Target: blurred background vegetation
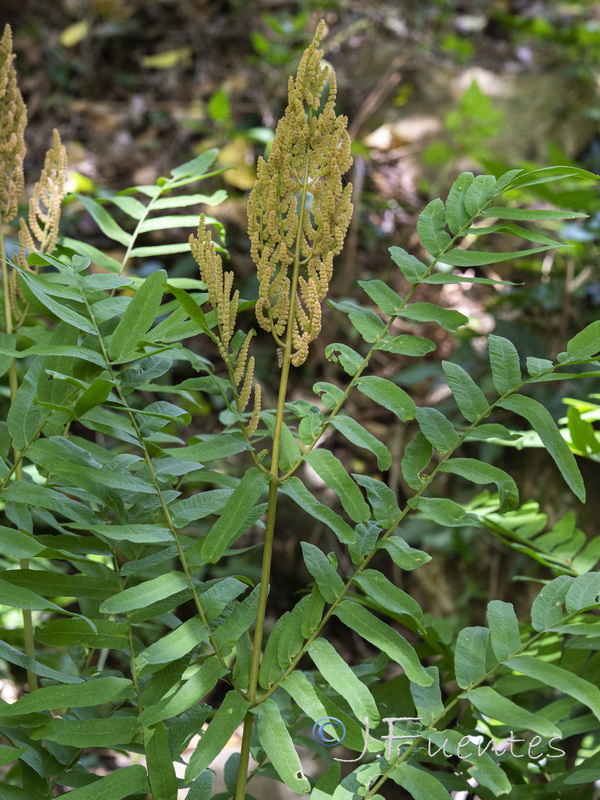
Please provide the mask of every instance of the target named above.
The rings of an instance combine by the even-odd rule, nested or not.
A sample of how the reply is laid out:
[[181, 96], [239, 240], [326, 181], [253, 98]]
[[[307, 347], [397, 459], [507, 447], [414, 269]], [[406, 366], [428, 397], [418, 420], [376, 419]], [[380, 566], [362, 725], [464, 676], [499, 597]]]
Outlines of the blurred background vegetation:
[[[327, 22], [326, 57], [337, 71], [339, 110], [348, 116], [354, 154], [355, 213], [344, 253], [338, 258], [333, 297], [353, 296], [357, 279], [379, 277], [402, 293], [401, 276], [390, 262], [387, 247], [398, 244], [420, 256], [414, 231], [418, 214], [431, 198], [445, 193], [460, 171], [500, 173], [510, 168], [573, 164], [600, 172], [600, 7], [595, 1], [527, 0], [299, 0], [3, 0], [3, 21], [13, 25], [19, 82], [29, 109], [27, 173], [34, 182], [55, 126], [68, 146], [71, 191], [101, 196], [132, 185], [151, 183], [175, 165], [210, 147], [220, 147], [219, 163], [232, 169], [213, 179], [213, 189], [225, 188], [230, 196], [221, 206], [205, 209], [226, 225], [228, 247], [243, 296], [254, 297], [256, 289], [245, 230], [245, 203], [253, 182], [256, 157], [268, 151], [275, 124], [285, 105], [287, 81], [321, 17]], [[479, 379], [485, 371], [483, 335], [493, 331], [511, 339], [523, 355], [555, 357], [568, 338], [598, 316], [600, 304], [600, 199], [593, 185], [545, 184], [514, 200], [540, 207], [552, 203], [587, 212], [584, 223], [555, 226], [571, 246], [531, 260], [499, 265], [485, 274], [519, 283], [513, 288], [467, 285], [443, 287], [441, 302], [469, 314], [473, 322], [456, 337], [425, 326], [423, 334], [437, 341], [437, 351], [417, 365], [382, 354], [373, 367], [411, 391], [417, 401], [453, 413], [438, 362], [451, 356]], [[478, 532], [433, 531], [420, 519], [410, 534], [444, 555], [416, 574], [423, 585], [409, 587], [425, 607], [443, 616], [473, 601], [472, 614], [485, 594], [511, 600], [510, 579], [521, 571], [536, 572], [531, 562]], [[536, 499], [552, 525], [573, 507], [556, 470], [538, 447], [521, 451], [481, 443], [477, 454], [506, 468], [518, 478], [523, 500]], [[586, 380], [539, 385], [539, 396], [557, 418], [567, 414], [564, 399], [571, 398], [572, 416], [592, 428], [577, 451], [588, 485], [598, 485], [597, 382]], [[110, 252], [116, 246], [102, 234], [80, 204], [72, 200], [65, 209], [63, 233]], [[308, 363], [294, 374], [294, 397], [311, 399], [314, 380], [344, 381], [341, 371], [315, 350]], [[400, 454], [407, 434], [405, 427], [392, 428], [383, 410], [365, 406], [355, 397], [349, 411]], [[332, 439], [336, 452], [352, 469], [381, 477], [403, 497], [411, 496], [397, 469], [380, 476], [375, 464]], [[216, 400], [191, 392], [188, 401], [198, 432], [215, 432], [219, 427]], [[277, 585], [286, 586], [281, 605], [290, 603], [289, 587], [297, 581], [292, 534], [280, 546]], [[192, 256], [133, 263], [129, 268], [143, 275], [164, 266], [173, 275], [197, 275]], [[272, 406], [274, 359], [270, 339], [258, 337], [264, 348], [257, 372]], [[340, 313], [327, 309], [322, 344], [348, 338]], [[579, 526], [591, 533], [600, 509], [597, 491], [585, 509], [576, 508]], [[147, 233], [148, 243], [186, 240], [189, 230]], [[292, 532], [304, 523], [295, 512], [281, 522]], [[438, 491], [466, 501], [450, 483]], [[501, 232], [493, 246], [503, 248]]]

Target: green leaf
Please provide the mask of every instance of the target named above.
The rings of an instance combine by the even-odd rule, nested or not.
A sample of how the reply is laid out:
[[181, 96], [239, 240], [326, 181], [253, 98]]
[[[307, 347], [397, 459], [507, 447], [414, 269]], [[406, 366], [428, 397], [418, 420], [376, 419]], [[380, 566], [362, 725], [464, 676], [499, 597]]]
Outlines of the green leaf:
[[495, 178], [490, 175], [477, 175], [466, 190], [464, 199], [466, 211], [474, 218], [480, 214], [484, 208], [499, 192]]
[[426, 667], [426, 672], [432, 677], [433, 683], [427, 687], [423, 687], [414, 683], [410, 683], [410, 690], [418, 717], [424, 725], [430, 725], [433, 720], [437, 717], [441, 717], [444, 712], [444, 704], [441, 696], [439, 671], [436, 666]]
[[140, 670], [145, 670], [150, 664], [155, 668], [159, 665], [166, 664], [184, 656], [202, 642], [208, 640], [210, 633], [198, 618], [194, 617], [181, 624], [174, 630], [154, 642], [136, 655], [136, 661]]
[[565, 601], [566, 595], [574, 580], [571, 576], [561, 575], [548, 583], [543, 587], [533, 602], [531, 612], [532, 625], [535, 630], [540, 631], [547, 630], [560, 623], [565, 615], [562, 607]]
[[93, 523], [95, 515], [88, 507], [58, 492], [44, 487], [22, 481], [12, 483], [3, 490], [2, 495], [5, 500], [36, 506], [54, 511], [71, 519], [76, 522], [85, 523]]
[[499, 401], [499, 406], [505, 409], [524, 417], [533, 427], [557, 465], [567, 484], [581, 502], [585, 502], [586, 494], [583, 480], [574, 456], [559, 431], [550, 413], [537, 400], [517, 394]]
[[139, 288], [135, 296], [128, 305], [110, 339], [108, 351], [113, 362], [134, 351], [138, 342], [151, 327], [158, 313], [163, 295], [163, 287], [168, 275], [164, 270], [157, 270], [150, 275]]
[[384, 652], [404, 669], [408, 679], [422, 686], [430, 686], [434, 680], [425, 672], [413, 647], [396, 631], [383, 622], [357, 603], [345, 599], [333, 612], [345, 625]]
[[30, 694], [25, 695], [15, 702], [2, 708], [2, 716], [18, 715], [63, 708], [79, 708], [95, 706], [106, 703], [108, 698], [112, 702], [133, 695], [133, 685], [129, 679], [114, 677], [110, 676], [97, 678], [70, 685], [41, 687]]
[[382, 281], [378, 280], [372, 280], [368, 281], [358, 281], [359, 285], [384, 314], [388, 316], [393, 316], [401, 306], [403, 301], [401, 297], [390, 287]]
[[362, 356], [347, 345], [339, 343], [333, 343], [326, 346], [325, 351], [325, 357], [334, 363], [339, 363], [346, 373], [352, 376], [356, 374], [363, 364], [364, 360]]
[[22, 748], [12, 747], [4, 745], [0, 745], [0, 766], [4, 767], [10, 764], [16, 760], [22, 755], [27, 752], [27, 748]]
[[[294, 437], [289, 427], [284, 423], [281, 424], [281, 431], [279, 465], [280, 470], [285, 471], [290, 469], [301, 460], [302, 455]], [[273, 437], [275, 430], [276, 419], [275, 415], [263, 412], [261, 417], [270, 433]]]
[[324, 482], [326, 486], [333, 490], [339, 497], [346, 512], [355, 522], [362, 522], [368, 520], [370, 516], [370, 511], [358, 487], [350, 477], [341, 463], [329, 450], [317, 449], [305, 454], [304, 459], [315, 471]]
[[72, 239], [68, 237], [61, 237], [59, 243], [63, 246], [83, 256], [87, 257], [94, 263], [112, 273], [120, 273], [122, 269], [122, 263], [108, 255], [97, 248], [87, 243]]
[[416, 418], [423, 433], [432, 446], [436, 448], [442, 454], [448, 452], [456, 447], [460, 442], [460, 437], [446, 417], [435, 408], [421, 407], [417, 407], [416, 412]]
[[494, 385], [500, 395], [504, 395], [519, 386], [522, 382], [519, 357], [515, 346], [506, 338], [490, 334], [488, 338], [489, 357], [491, 366]]
[[362, 722], [367, 718], [371, 725], [375, 726], [379, 723], [380, 717], [376, 703], [370, 691], [364, 683], [358, 678], [350, 667], [327, 640], [318, 637], [308, 649], [308, 653], [323, 677], [330, 687], [344, 698], [349, 705], [357, 719]]
[[2, 543], [2, 550], [4, 555], [17, 560], [31, 557], [37, 555], [46, 548], [32, 536], [25, 534], [18, 530], [13, 529], [0, 525], [0, 536]]
[[359, 391], [380, 405], [389, 410], [397, 416], [404, 422], [415, 417], [416, 405], [410, 396], [401, 388], [387, 379], [375, 376], [360, 377], [355, 384]]
[[280, 778], [289, 789], [296, 793], [305, 793], [310, 791], [310, 784], [302, 770], [302, 766], [287, 726], [282, 717], [278, 707], [274, 700], [268, 698], [264, 703], [260, 704], [254, 712], [258, 717], [258, 737], [261, 745]]
[[472, 217], [467, 211], [465, 205], [465, 197], [466, 193], [473, 182], [474, 177], [472, 173], [468, 172], [463, 172], [454, 182], [448, 194], [446, 202], [446, 222], [452, 234], [456, 235], [470, 225]]
[[462, 629], [457, 636], [455, 652], [455, 669], [456, 681], [461, 688], [466, 689], [481, 681], [488, 672], [487, 664], [487, 650], [490, 633], [489, 629], [481, 626], [475, 626]]
[[600, 604], [600, 573], [596, 572], [591, 574], [591, 572], [575, 578], [569, 588], [565, 598], [566, 609], [568, 613], [573, 613], [596, 607]]
[[428, 267], [421, 262], [416, 258], [401, 247], [394, 246], [389, 248], [390, 255], [392, 259], [400, 269], [407, 280], [413, 284], [419, 282], [428, 273]]
[[245, 525], [247, 519], [266, 486], [270, 477], [256, 468], [251, 468], [246, 472], [238, 485], [234, 490], [224, 506], [220, 519], [213, 525], [203, 541], [201, 553], [204, 560], [208, 563], [216, 563], [220, 560], [224, 553], [239, 537], [246, 530]]
[[407, 484], [413, 489], [418, 490], [422, 488], [424, 481], [420, 474], [428, 465], [432, 456], [432, 446], [428, 440], [422, 432], [418, 432], [406, 447], [401, 463], [403, 477]]
[[307, 542], [301, 542], [303, 557], [304, 561], [309, 572], [314, 579], [322, 595], [328, 603], [333, 603], [344, 588], [344, 583], [333, 566], [322, 551], [317, 547]]
[[55, 647], [88, 647], [94, 649], [111, 649], [122, 650], [129, 648], [128, 629], [127, 624], [114, 621], [98, 620], [92, 620], [97, 632], [93, 631], [85, 620], [79, 619], [55, 619], [47, 622], [35, 631], [35, 640], [41, 643]]
[[516, 508], [519, 502], [519, 495], [517, 486], [513, 478], [499, 468], [476, 459], [462, 458], [452, 458], [441, 465], [440, 471], [460, 476], [476, 484], [496, 483], [499, 493], [500, 511], [506, 511]]
[[520, 655], [501, 662], [510, 669], [544, 683], [554, 691], [558, 691], [574, 698], [589, 708], [597, 719], [600, 720], [600, 689], [571, 671], [553, 664], [548, 663], [537, 657], [525, 655]]
[[491, 285], [496, 285], [511, 286], [518, 285], [513, 282], [507, 281], [502, 281], [486, 278], [471, 277], [470, 275], [460, 274], [436, 273], [423, 279], [424, 283], [435, 285], [440, 285], [460, 283]]
[[215, 758], [219, 755], [244, 717], [250, 706], [250, 702], [244, 699], [237, 691], [231, 690], [226, 695], [221, 705], [206, 730], [202, 735], [196, 749], [192, 754], [185, 773], [186, 782], [191, 781], [210, 765]]
[[409, 615], [423, 627], [423, 613], [417, 602], [408, 594], [396, 586], [377, 570], [366, 569], [353, 580], [365, 593], [369, 598], [373, 600], [385, 610], [400, 615]]
[[354, 531], [340, 516], [327, 506], [319, 502], [305, 486], [299, 478], [291, 477], [281, 485], [281, 490], [297, 504], [313, 517], [321, 522], [331, 529], [342, 543], [353, 544], [356, 538]]
[[174, 717], [197, 705], [215, 686], [218, 680], [226, 674], [227, 668], [222, 666], [216, 657], [206, 659], [200, 667], [173, 695], [169, 694], [164, 696], [157, 702], [143, 710], [140, 715], [140, 722], [144, 725], [150, 726], [160, 721]]
[[349, 314], [349, 318], [353, 326], [361, 335], [366, 342], [372, 343], [378, 340], [384, 332], [386, 327], [382, 320], [372, 311], [367, 309], [363, 309], [358, 311], [354, 311]]
[[175, 287], [170, 281], [167, 285], [167, 290], [176, 297], [184, 311], [195, 324], [215, 342], [216, 338], [212, 332], [205, 316], [199, 306], [187, 292], [182, 289]]
[[171, 209], [195, 205], [204, 204], [214, 206], [219, 205], [227, 199], [227, 192], [223, 189], [218, 189], [210, 195], [202, 194], [198, 193], [186, 195], [169, 196], [158, 199], [153, 205], [153, 209], [157, 210], [166, 209]]
[[163, 723], [158, 723], [155, 727], [144, 729], [144, 749], [148, 772], [148, 778], [152, 794], [153, 800], [177, 800], [178, 794], [178, 782], [170, 752], [168, 739]]
[[74, 195], [81, 203], [93, 218], [102, 232], [109, 238], [127, 247], [131, 244], [133, 237], [119, 226], [112, 218], [103, 206], [94, 199], [87, 196], [75, 193]]
[[212, 770], [205, 770], [193, 781], [186, 797], [186, 800], [210, 800], [212, 793], [213, 778], [216, 776]]
[[359, 485], [366, 489], [368, 500], [372, 507], [375, 520], [385, 527], [391, 526], [401, 513], [396, 501], [395, 493], [382, 481], [368, 476], [357, 474], [352, 474], [352, 476]]
[[486, 441], [492, 439], [497, 439], [507, 441], [514, 441], [522, 437], [522, 434], [517, 433], [513, 433], [504, 426], [497, 423], [490, 423], [486, 424], [481, 424], [466, 433], [465, 439], [469, 440]]
[[504, 601], [495, 600], [488, 603], [487, 616], [491, 639], [491, 645], [496, 658], [500, 661], [510, 656], [521, 648], [521, 642], [518, 621], [512, 604]]
[[313, 390], [315, 394], [319, 395], [324, 405], [331, 410], [343, 399], [343, 391], [335, 385], [327, 382], [318, 382], [313, 385]]
[[172, 456], [185, 461], [195, 461], [203, 463], [235, 455], [247, 449], [247, 444], [244, 439], [240, 436], [225, 434], [204, 436], [202, 441], [185, 447], [164, 450], [165, 455]]
[[169, 171], [171, 175], [175, 180], [181, 180], [189, 177], [196, 176], [200, 177], [214, 164], [219, 152], [217, 148], [211, 148], [192, 159]]
[[489, 686], [484, 686], [462, 693], [460, 697], [467, 699], [485, 716], [509, 725], [518, 730], [529, 730], [547, 738], [560, 737], [561, 733], [560, 729], [546, 719], [540, 714], [530, 712], [504, 697]]
[[[84, 416], [89, 411], [93, 408], [104, 403], [107, 399], [112, 389], [112, 383], [102, 378], [95, 378], [88, 388], [81, 394], [76, 403], [74, 409], [74, 414], [78, 417]], [[77, 357], [82, 357], [78, 354]], [[77, 348], [81, 350], [84, 348]]]
[[571, 211], [567, 211], [556, 209], [543, 210], [507, 207], [488, 207], [482, 215], [485, 217], [497, 217], [502, 219], [515, 220], [560, 220], [581, 218], [589, 215], [579, 212]]
[[511, 189], [516, 188], [524, 188], [530, 186], [548, 182], [552, 182], [563, 178], [574, 177], [591, 180], [597, 180], [598, 176], [585, 170], [569, 166], [557, 166], [553, 167], [546, 167], [528, 171], [521, 171], [520, 175], [511, 180], [509, 186]]
[[395, 564], [402, 569], [406, 571], [411, 571], [431, 561], [431, 556], [425, 552], [411, 547], [399, 536], [392, 536], [383, 540], [378, 543], [378, 548], [387, 550]]
[[51, 668], [26, 655], [10, 645], [0, 640], [0, 658], [10, 663], [32, 672], [39, 676], [69, 684], [82, 683], [83, 679], [68, 674]]
[[438, 256], [450, 245], [451, 239], [445, 229], [445, 212], [443, 203], [438, 197], [430, 202], [420, 214], [417, 224], [417, 232], [422, 243], [434, 258]]
[[418, 769], [405, 762], [396, 769], [391, 772], [390, 776], [394, 782], [401, 786], [416, 800], [450, 800], [450, 796], [446, 790], [433, 773]]
[[88, 526], [87, 529], [94, 533], [98, 534], [110, 543], [115, 542], [130, 542], [140, 544], [156, 544], [164, 542], [174, 542], [173, 535], [169, 529], [159, 525], [151, 524], [133, 524], [123, 525], [102, 523]]
[[559, 243], [549, 245], [544, 245], [539, 247], [509, 252], [497, 252], [466, 250], [458, 248], [450, 250], [443, 255], [443, 263], [457, 267], [468, 267], [481, 266], [533, 255], [553, 248], [563, 246]]
[[28, 371], [23, 379], [9, 408], [6, 420], [8, 424], [8, 432], [15, 450], [22, 450], [28, 442], [34, 438], [40, 428], [42, 421], [40, 409], [34, 402], [37, 390], [37, 383], [40, 366], [39, 360]]
[[176, 572], [170, 572], [135, 586], [128, 588], [109, 598], [100, 605], [100, 611], [107, 614], [116, 614], [143, 608], [172, 595], [190, 589], [189, 583], [183, 574]]
[[148, 785], [145, 768], [140, 764], [131, 766], [120, 767], [115, 771], [90, 784], [69, 792], [71, 796], [70, 800], [122, 800], [138, 793], [144, 793], [148, 791]]
[[397, 336], [387, 336], [378, 343], [376, 349], [401, 355], [416, 357], [421, 357], [436, 349], [436, 345], [428, 339], [405, 334], [401, 334]]
[[204, 518], [212, 514], [222, 511], [228, 499], [232, 493], [232, 489], [219, 489], [199, 492], [185, 499], [176, 501], [168, 506], [176, 528], [182, 528], [193, 522]]
[[600, 352], [600, 320], [596, 320], [590, 324], [570, 340], [567, 344], [567, 351], [571, 359], [585, 359], [594, 356]]
[[490, 410], [484, 394], [471, 377], [462, 367], [451, 362], [442, 361], [442, 367], [449, 387], [460, 411], [469, 422], [473, 422], [479, 418], [483, 418]]
[[142, 732], [137, 718], [112, 716], [108, 718], [90, 719], [84, 721], [69, 719], [53, 718], [34, 731], [30, 735], [33, 740], [47, 739], [56, 743], [80, 748], [95, 747], [118, 747], [133, 742]]
[[469, 318], [458, 311], [445, 309], [430, 303], [424, 302], [418, 302], [409, 305], [400, 311], [396, 312], [396, 316], [420, 322], [435, 322], [447, 331], [455, 331], [460, 327], [465, 325], [469, 322]]
[[341, 433], [353, 444], [367, 450], [375, 455], [377, 459], [378, 468], [383, 471], [388, 470], [392, 462], [392, 457], [388, 448], [354, 419], [341, 414], [334, 417], [330, 420], [330, 424]]
[[452, 527], [475, 526], [479, 526], [479, 518], [474, 514], [465, 511], [463, 507], [454, 501], [444, 498], [431, 498], [419, 497], [408, 499], [408, 505], [424, 514], [435, 522], [443, 526]]

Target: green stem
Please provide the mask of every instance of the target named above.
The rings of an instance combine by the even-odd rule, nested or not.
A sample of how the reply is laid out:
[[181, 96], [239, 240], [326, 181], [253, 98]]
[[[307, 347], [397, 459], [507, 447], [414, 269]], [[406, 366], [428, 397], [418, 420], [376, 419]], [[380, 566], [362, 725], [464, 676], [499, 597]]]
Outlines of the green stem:
[[[9, 272], [4, 245], [4, 229], [3, 220], [0, 218], [0, 259], [2, 263], [2, 281], [4, 300], [5, 328], [8, 335], [13, 333], [13, 327], [12, 312], [10, 302]], [[22, 609], [24, 648], [26, 655], [35, 660], [35, 646], [33, 633], [32, 612], [28, 609]], [[11, 406], [15, 399], [18, 389], [18, 377], [16, 360], [12, 359], [8, 370], [10, 397]], [[22, 480], [22, 464], [20, 452], [13, 445], [14, 462], [17, 480]], [[27, 670], [28, 692], [34, 691], [38, 685], [37, 676], [32, 670]], [[29, 569], [29, 559], [20, 559], [20, 569]]]
[[[281, 479], [279, 473], [279, 462], [285, 405], [292, 355], [298, 281], [300, 266], [301, 246], [308, 189], [308, 157], [305, 161], [305, 173], [299, 206], [298, 221], [293, 269], [290, 290], [290, 300], [285, 343], [280, 380], [273, 440], [271, 471], [273, 476], [269, 484], [268, 503], [257, 614], [254, 633], [248, 692], [247, 697], [252, 704], [256, 704], [260, 664], [271, 569], [277, 508], [277, 495]], [[254, 720], [254, 715], [249, 711], [245, 717], [235, 800], [244, 800], [248, 774], [250, 745]]]

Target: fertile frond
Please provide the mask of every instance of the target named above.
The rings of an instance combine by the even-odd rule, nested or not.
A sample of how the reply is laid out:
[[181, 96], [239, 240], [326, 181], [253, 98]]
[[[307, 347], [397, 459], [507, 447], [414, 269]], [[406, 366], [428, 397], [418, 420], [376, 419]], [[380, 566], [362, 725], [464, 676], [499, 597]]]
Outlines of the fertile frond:
[[[293, 363], [298, 366], [307, 358], [309, 344], [320, 332], [320, 312], [316, 308], [326, 295], [332, 275], [334, 256], [341, 251], [352, 211], [350, 183], [343, 187], [342, 176], [351, 167], [350, 142], [346, 129], [347, 118], [335, 114], [336, 83], [333, 71], [321, 62], [323, 52], [317, 48], [325, 27], [321, 23], [311, 44], [302, 57], [296, 78], [290, 78], [287, 109], [278, 126], [268, 162], [259, 158], [256, 183], [248, 202], [249, 234], [252, 246], [251, 253], [258, 270], [259, 292], [256, 313], [259, 326], [272, 332], [278, 343], [290, 327], [293, 344]], [[330, 88], [324, 108], [319, 112], [324, 86], [328, 80]], [[304, 283], [299, 281], [301, 269], [304, 274]]]
[[20, 219], [19, 239], [22, 249], [18, 259], [22, 266], [26, 266], [26, 252], [51, 253], [56, 245], [60, 218], [61, 204], [65, 194], [65, 181], [67, 166], [66, 150], [61, 141], [58, 131], [53, 130], [53, 146], [47, 151], [44, 166], [29, 203], [28, 220]]
[[23, 167], [25, 148], [24, 132], [27, 121], [26, 107], [17, 85], [16, 71], [13, 65], [12, 34], [10, 27], [7, 23], [0, 44], [0, 220], [9, 221], [15, 217], [24, 186]]

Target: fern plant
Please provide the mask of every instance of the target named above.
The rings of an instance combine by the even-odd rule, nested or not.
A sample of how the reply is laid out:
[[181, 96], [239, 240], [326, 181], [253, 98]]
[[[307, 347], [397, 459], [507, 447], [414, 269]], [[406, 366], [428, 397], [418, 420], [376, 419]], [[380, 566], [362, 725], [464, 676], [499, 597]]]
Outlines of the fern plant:
[[[447, 798], [456, 791], [491, 797], [591, 797], [598, 770], [600, 695], [598, 537], [586, 544], [573, 519], [544, 536], [510, 474], [462, 452], [463, 443], [516, 437], [505, 425], [515, 414], [537, 433], [574, 495], [584, 503], [585, 490], [576, 460], [548, 411], [526, 392], [539, 382], [596, 374], [600, 340], [597, 322], [573, 337], [555, 363], [531, 356], [524, 375], [514, 344], [501, 336], [490, 336], [488, 354], [495, 393], [487, 395], [457, 363], [443, 362], [444, 374], [463, 422], [454, 424], [436, 408], [418, 405], [399, 385], [371, 371], [376, 352], [419, 359], [436, 348], [432, 340], [398, 331], [396, 321], [433, 322], [452, 332], [469, 322], [465, 315], [419, 299], [420, 288], [459, 282], [498, 283], [460, 270], [540, 253], [559, 244], [544, 233], [517, 223], [579, 217], [572, 211], [520, 209], [501, 200], [524, 186], [589, 174], [571, 167], [457, 178], [445, 203], [434, 199], [419, 216], [418, 235], [429, 257], [422, 261], [397, 246], [389, 252], [403, 279], [403, 296], [378, 279], [360, 281], [364, 303], [328, 300], [348, 321], [349, 341], [326, 345], [326, 358], [339, 365], [339, 382], [316, 382], [313, 401], [288, 399], [288, 378], [316, 344], [335, 253], [340, 252], [350, 213], [350, 188], [342, 179], [351, 162], [344, 118], [336, 115], [334, 73], [320, 62], [320, 29], [301, 62], [268, 162], [261, 162], [249, 209], [250, 235], [260, 286], [256, 301], [241, 301], [203, 217], [189, 244], [171, 245], [171, 252], [193, 251], [203, 282], [174, 280], [160, 269], [141, 281], [122, 271], [129, 258], [156, 254], [137, 242], [143, 231], [191, 224], [175, 210], [207, 201], [204, 196], [172, 193], [207, 175], [216, 154], [206, 153], [150, 186], [136, 187], [109, 200], [135, 222], [132, 234], [114, 221], [103, 201], [81, 198], [104, 232], [125, 247], [122, 264], [81, 242], [63, 239], [57, 252], [31, 252], [25, 261], [3, 259], [5, 284], [21, 291], [21, 327], [11, 327], [13, 308], [4, 292], [6, 327], [0, 350], [9, 385], [0, 479], [4, 571], [0, 580], [1, 603], [24, 616], [11, 616], [0, 651], [7, 678], [28, 673], [27, 690], [13, 702], [0, 702], [0, 761], [6, 768], [2, 797], [28, 800], [70, 794], [73, 800], [176, 800], [182, 789], [189, 800], [212, 796], [213, 763], [242, 725], [242, 747], [225, 766], [226, 789], [214, 796], [252, 797], [252, 780], [259, 775], [281, 782], [292, 792], [318, 800], [383, 797], [390, 784], [416, 800]], [[521, 621], [510, 603], [494, 599], [487, 605], [487, 626], [465, 626], [457, 634], [383, 574], [389, 561], [401, 572], [423, 569], [433, 556], [405, 541], [402, 525], [408, 517], [425, 518], [443, 529], [485, 528], [546, 566], [548, 579]], [[308, 582], [302, 598], [266, 631], [274, 540], [286, 535], [276, 514], [283, 495], [333, 534], [345, 565], [311, 541], [300, 542]], [[357, 391], [415, 432], [401, 454], [401, 471], [413, 494], [402, 507], [392, 487], [367, 474], [350, 474], [325, 443], [329, 432], [368, 452], [383, 473], [393, 463], [389, 447], [347, 413], [347, 399]], [[262, 408], [252, 353], [253, 330], [236, 330], [237, 317], [254, 306], [258, 325], [270, 332], [280, 371], [277, 409]], [[219, 433], [191, 433], [191, 414], [171, 401], [200, 391], [221, 407]], [[465, 506], [434, 492], [440, 473], [494, 489]], [[362, 639], [372, 656], [350, 666], [330, 642], [333, 619]], [[478, 237], [500, 229], [535, 246], [507, 253], [470, 249]], [[247, 545], [255, 542], [263, 555], [258, 584], [238, 570]], [[99, 747], [127, 754], [133, 762], [103, 776], [97, 770]], [[224, 370], [181, 342], [199, 334], [220, 352]], [[172, 364], [184, 360], [198, 376], [169, 383]], [[326, 500], [306, 479], [307, 464], [331, 492]], [[300, 744], [313, 752], [310, 773], [297, 754]], [[197, 733], [201, 735], [189, 759], [181, 758]], [[90, 273], [90, 260], [107, 270]]]

